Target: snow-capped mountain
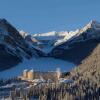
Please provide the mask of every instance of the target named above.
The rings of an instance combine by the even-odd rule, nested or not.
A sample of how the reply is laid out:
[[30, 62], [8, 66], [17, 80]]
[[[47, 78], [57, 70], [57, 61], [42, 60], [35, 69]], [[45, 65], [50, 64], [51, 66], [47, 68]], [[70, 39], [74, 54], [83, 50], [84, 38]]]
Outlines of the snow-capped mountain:
[[65, 36], [67, 35], [65, 34], [69, 32], [65, 31], [57, 32], [55, 31], [51, 31], [53, 32], [43, 33], [37, 34], [33, 34], [33, 38], [34, 37], [40, 40], [56, 40], [64, 37]]
[[3, 69], [5, 69], [6, 66], [8, 68], [10, 65], [14, 65], [12, 63], [16, 64], [17, 63], [21, 61], [22, 61], [23, 58], [27, 58], [28, 59], [32, 57], [32, 56], [36, 56], [37, 54], [35, 49], [25, 40], [13, 26], [8, 22], [6, 22], [8, 21], [4, 19], [0, 19], [0, 70]]
[[[0, 19], [0, 70], [4, 68], [4, 69], [15, 65], [17, 64], [25, 58], [27, 59], [38, 56], [43, 56], [41, 57], [49, 56], [63, 58], [68, 60], [70, 59], [80, 59], [82, 55], [79, 50], [82, 48], [83, 51], [81, 51], [86, 53], [85, 50], [83, 49], [88, 49], [90, 52], [90, 48], [92, 48], [93, 49], [96, 44], [94, 44], [94, 40], [99, 41], [100, 39], [100, 23], [96, 21], [92, 21], [85, 26], [81, 29], [78, 29], [74, 31], [66, 31], [56, 32], [54, 31], [46, 33], [36, 34], [30, 34], [26, 32], [22, 31], [18, 31], [9, 23], [4, 19]], [[72, 57], [76, 54], [77, 54], [75, 57], [76, 58]], [[83, 57], [81, 60], [85, 57], [83, 55]], [[76, 56], [78, 55], [79, 52], [79, 56]], [[85, 55], [86, 56], [88, 54], [85, 54]], [[74, 60], [69, 60], [72, 61]]]
[[51, 55], [51, 56], [60, 58], [68, 60], [74, 62], [78, 64], [81, 63], [82, 60], [86, 58], [84, 57], [87, 57], [92, 51], [100, 42], [100, 23], [96, 21], [91, 21], [90, 23], [85, 26], [81, 29], [78, 30], [74, 32], [69, 32], [70, 35], [71, 33], [71, 37], [67, 39], [66, 38], [66, 37], [59, 43], [56, 45], [50, 53], [49, 55]]
[[92, 20], [81, 30], [85, 31], [90, 28], [97, 29], [95, 30], [100, 30], [100, 23], [95, 20]]
[[32, 46], [45, 54], [48, 54], [50, 52], [52, 52], [50, 51], [54, 48], [54, 44], [59, 40], [62, 40], [66, 35], [68, 32], [67, 31], [63, 31], [59, 32], [54, 31], [46, 33], [36, 34], [31, 35], [28, 33], [23, 31], [19, 31], [19, 32], [24, 39], [25, 37], [25, 40], [29, 42]]
[[96, 21], [94, 21], [92, 20], [91, 22], [86, 25], [86, 26], [81, 29], [77, 29], [76, 31], [72, 31], [68, 32], [64, 38], [63, 37], [62, 41], [61, 41], [57, 43], [56, 41], [55, 45], [60, 45], [64, 43], [69, 42], [69, 44], [71, 44], [75, 42], [85, 41], [89, 39], [99, 38], [100, 36], [100, 23]]
[[68, 45], [72, 44], [76, 42], [87, 41], [85, 40], [97, 38], [100, 36], [99, 32], [100, 34], [100, 23], [94, 20], [91, 20], [93, 21], [89, 21], [91, 22], [89, 23], [81, 29], [78, 29], [74, 31], [71, 31], [67, 32], [69, 31], [64, 31], [58, 32], [54, 31], [46, 33], [36, 34], [34, 34], [30, 37], [32, 37], [36, 44], [33, 46], [35, 47], [47, 55], [47, 54], [51, 52], [56, 48], [60, 47], [61, 45], [61, 48], [68, 49]]

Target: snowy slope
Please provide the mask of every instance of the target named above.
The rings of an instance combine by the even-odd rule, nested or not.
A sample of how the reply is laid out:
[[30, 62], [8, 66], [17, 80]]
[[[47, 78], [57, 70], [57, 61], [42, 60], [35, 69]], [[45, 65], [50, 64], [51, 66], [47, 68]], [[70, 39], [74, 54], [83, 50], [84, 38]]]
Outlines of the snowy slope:
[[[34, 38], [34, 41], [36, 41], [36, 44], [32, 46], [35, 48], [36, 48], [41, 51], [47, 55], [48, 53], [52, 52], [53, 49], [58, 46], [70, 41], [73, 41], [74, 39], [74, 42], [84, 41], [83, 40], [84, 37], [86, 40], [91, 37], [91, 38], [95, 36], [90, 36], [93, 35], [96, 33], [99, 33], [96, 31], [100, 31], [100, 23], [94, 20], [93, 20], [91, 21], [86, 25], [84, 27], [80, 29], [78, 29], [74, 31], [71, 31], [67, 32], [69, 31], [64, 31], [58, 32], [54, 31], [46, 33], [35, 34], [31, 35], [31, 38]], [[28, 33], [21, 31], [22, 36], [25, 37], [26, 37]], [[86, 35], [89, 37], [84, 36]], [[83, 33], [83, 37], [82, 35]]]
[[43, 33], [37, 34], [33, 34], [32, 36], [41, 40], [53, 40], [56, 39], [54, 40], [61, 38], [62, 38], [69, 32], [65, 31], [58, 32], [54, 31], [51, 31], [53, 32]]
[[34, 57], [33, 59], [27, 60], [26, 59], [22, 62], [24, 63], [21, 63], [15, 67], [12, 68], [4, 71], [0, 72], [0, 78], [8, 78], [16, 76], [19, 76], [22, 72], [24, 69], [29, 69], [30, 70], [31, 69], [39, 71], [54, 71], [58, 68], [60, 68], [62, 72], [63, 71], [68, 71], [72, 69], [75, 65], [72, 63], [65, 61], [57, 59], [51, 58], [37, 58], [35, 59]]
[[[4, 45], [6, 48], [6, 49], [8, 52], [9, 53], [13, 55], [17, 56], [21, 58], [25, 57], [28, 58], [32, 58], [30, 57], [36, 53], [35, 51], [34, 53], [35, 49], [34, 48], [30, 46], [24, 38], [27, 34], [26, 34], [22, 31], [19, 33], [16, 28], [13, 27], [8, 21], [4, 19], [0, 19], [0, 44]], [[23, 37], [22, 37], [20, 33], [24, 34], [23, 35]]]
[[100, 23], [95, 20], [92, 20], [81, 30], [85, 31], [90, 28], [92, 28], [96, 30], [100, 30]]
[[[86, 25], [82, 28], [80, 29], [78, 29], [74, 31], [68, 31], [70, 32], [66, 31], [63, 31], [59, 32], [53, 31], [45, 33], [35, 34], [31, 35], [31, 39], [34, 38], [33, 41], [34, 39], [33, 43], [33, 47], [39, 50], [45, 54], [46, 55], [50, 53], [51, 51], [52, 53], [52, 50], [58, 46], [63, 45], [65, 43], [69, 42], [69, 44], [71, 43], [83, 41], [87, 40], [91, 38], [94, 38], [96, 35], [94, 34], [97, 34], [98, 37], [100, 35], [97, 33], [100, 33], [100, 23], [94, 20], [93, 20], [91, 21]], [[25, 37], [29, 34], [23, 31], [21, 31], [22, 36]], [[34, 46], [34, 42], [35, 40], [35, 44]], [[74, 41], [72, 42], [69, 41]], [[32, 45], [32, 42], [31, 43]]]
[[65, 38], [59, 39], [55, 42], [54, 46], [56, 46], [68, 41], [69, 40], [73, 38], [71, 37], [76, 37], [80, 30], [78, 29], [74, 31], [70, 31], [67, 33], [66, 34], [64, 37]]
[[63, 31], [59, 32], [54, 31], [46, 33], [35, 34], [29, 35], [29, 33], [23, 31], [19, 31], [19, 32], [24, 39], [25, 37], [25, 40], [29, 42], [29, 45], [30, 43], [32, 47], [36, 48], [36, 49], [41, 51], [46, 54], [50, 53], [54, 47], [54, 43], [59, 40], [64, 38], [68, 32], [67, 31]]
[[[31, 55], [31, 57], [38, 56], [38, 55], [37, 51], [40, 52], [38, 53], [42, 52], [44, 55], [48, 56], [49, 53], [53, 53], [52, 52], [54, 48], [56, 51], [56, 47], [58, 49], [59, 47], [65, 43], [65, 46], [61, 46], [65, 49], [67, 49], [64, 47], [68, 47], [68, 45], [73, 43], [87, 40], [95, 37], [96, 38], [100, 37], [100, 23], [96, 21], [92, 21], [84, 27], [81, 29], [77, 29], [76, 31], [72, 31], [68, 32], [67, 31], [57, 32], [54, 31], [46, 33], [37, 34], [29, 35], [30, 34], [23, 31], [20, 31], [20, 35], [18, 31], [9, 25], [5, 23], [5, 20], [3, 20], [3, 24], [2, 26], [2, 21], [1, 19], [0, 33], [0, 43], [5, 45], [6, 47], [6, 51], [10, 54], [18, 56], [20, 59], [20, 56], [24, 58], [25, 55], [26, 59], [29, 55], [29, 59]], [[36, 70], [47, 71], [51, 70], [55, 70], [57, 67], [61, 67], [62, 70], [68, 70], [69, 66], [73, 66], [74, 65], [67, 62], [60, 60], [52, 58], [41, 58], [35, 59], [33, 58], [29, 60], [25, 60], [20, 64], [14, 68], [11, 69], [7, 71], [1, 72], [0, 73], [0, 77], [4, 77], [8, 76], [9, 78], [9, 75], [13, 76], [15, 75], [15, 76], [20, 74], [22, 71], [23, 70], [27, 68], [32, 68]], [[9, 41], [5, 41], [4, 38], [8, 38], [5, 40], [11, 40]], [[13, 75], [13, 72], [15, 72], [15, 74]], [[6, 76], [5, 74], [6, 72]], [[9, 74], [10, 72], [11, 74]], [[7, 30], [8, 29], [10, 30]], [[35, 56], [32, 56], [33, 55]]]
[[94, 20], [91, 21], [86, 25], [82, 28], [80, 29], [78, 29], [74, 31], [70, 31], [66, 34], [64, 38], [60, 40], [57, 40], [54, 45], [54, 46], [58, 47], [57, 46], [61, 45], [66, 42], [72, 43], [69, 41], [73, 41], [73, 43], [76, 42], [84, 41], [90, 39], [99, 38], [100, 36], [100, 23]]

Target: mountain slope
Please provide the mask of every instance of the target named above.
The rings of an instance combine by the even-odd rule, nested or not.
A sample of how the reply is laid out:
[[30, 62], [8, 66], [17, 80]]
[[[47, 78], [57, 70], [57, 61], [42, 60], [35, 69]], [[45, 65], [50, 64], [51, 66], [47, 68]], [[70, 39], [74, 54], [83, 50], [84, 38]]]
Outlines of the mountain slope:
[[89, 78], [91, 80], [96, 82], [94, 83], [98, 83], [100, 86], [100, 42], [95, 48], [90, 55], [85, 58], [81, 63], [81, 64], [74, 69], [74, 72], [79, 72], [77, 73], [84, 75], [82, 76], [85, 80], [85, 78]]
[[1, 70], [14, 66], [20, 62], [23, 61], [24, 57], [26, 59], [30, 59], [30, 58], [39, 56], [44, 57], [56, 57], [60, 59], [66, 60], [74, 63], [78, 65], [82, 63], [83, 60], [87, 58], [100, 43], [100, 23], [96, 21], [92, 21], [81, 29], [74, 31], [66, 32], [68, 31], [56, 32], [55, 31], [41, 34], [37, 34], [31, 35], [23, 31], [18, 32], [11, 24], [4, 19], [0, 19], [0, 70]]
[[69, 39], [55, 46], [55, 47], [49, 55], [55, 57], [66, 60], [73, 62], [77, 64], [80, 64], [82, 61], [83, 60], [89, 55], [91, 54], [91, 53], [100, 42], [100, 23], [98, 23], [95, 21], [96, 22], [92, 21], [84, 27], [78, 31], [76, 32], [75, 30], [75, 34]]
[[32, 57], [33, 55], [36, 56], [37, 54], [35, 49], [25, 40], [13, 26], [8, 22], [6, 22], [8, 21], [4, 19], [0, 19], [0, 70], [2, 70], [10, 67], [15, 65], [21, 61], [24, 59], [22, 58], [26, 58], [28, 59]]
[[[94, 20], [91, 21], [85, 26], [81, 29], [78, 29], [74, 31], [68, 31], [70, 32], [66, 31], [56, 32], [54, 31], [46, 33], [36, 34], [34, 34], [30, 37], [33, 38], [34, 41], [33, 42], [35, 41], [36, 42], [35, 47], [37, 48], [47, 56], [48, 54], [52, 53], [55, 49], [59, 48], [63, 49], [61, 48], [66, 49], [70, 49], [67, 47], [71, 44], [73, 44], [77, 42], [82, 42], [86, 41], [90, 39], [94, 39], [100, 37], [100, 34], [98, 34], [100, 31], [100, 23]], [[24, 33], [23, 36], [25, 37], [27, 34]]]
[[98, 39], [94, 39], [92, 40], [93, 39], [82, 42], [74, 43], [69, 45], [69, 49], [67, 49], [61, 48], [61, 46], [56, 48], [55, 50], [54, 48], [54, 52], [53, 50], [51, 56], [53, 55], [53, 57], [58, 57], [56, 58], [62, 59], [73, 62], [77, 64], [80, 64], [82, 61], [83, 60], [89, 55], [91, 54], [91, 53], [100, 42]]

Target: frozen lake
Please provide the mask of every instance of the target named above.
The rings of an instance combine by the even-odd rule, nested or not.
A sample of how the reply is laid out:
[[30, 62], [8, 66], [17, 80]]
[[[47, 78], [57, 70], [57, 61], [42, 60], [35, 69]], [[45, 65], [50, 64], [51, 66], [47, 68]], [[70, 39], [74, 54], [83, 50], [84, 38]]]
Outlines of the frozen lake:
[[28, 70], [32, 69], [36, 71], [54, 71], [58, 68], [60, 68], [62, 72], [63, 71], [67, 71], [65, 72], [69, 71], [74, 67], [76, 66], [74, 64], [63, 60], [52, 58], [48, 58], [50, 57], [46, 58], [33, 58], [29, 60], [26, 60], [26, 59], [21, 63], [14, 67], [10, 69], [0, 72], [0, 78], [8, 78], [21, 75], [21, 74], [24, 69], [28, 69]]

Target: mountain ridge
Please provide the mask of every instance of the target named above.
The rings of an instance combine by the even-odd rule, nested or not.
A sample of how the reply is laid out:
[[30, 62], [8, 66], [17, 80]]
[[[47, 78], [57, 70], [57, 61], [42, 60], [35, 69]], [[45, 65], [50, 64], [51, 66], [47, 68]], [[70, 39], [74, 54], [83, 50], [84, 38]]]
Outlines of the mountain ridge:
[[[11, 66], [15, 65], [23, 60], [23, 58], [25, 58], [30, 59], [34, 54], [34, 56], [39, 55], [35, 52], [37, 51], [32, 47], [30, 45], [19, 33], [16, 28], [13, 27], [8, 21], [4, 19], [0, 19], [0, 53], [1, 51], [0, 56], [0, 70], [11, 67]], [[13, 63], [14, 61], [14, 65]]]
[[[59, 32], [55, 32], [55, 31], [47, 33], [31, 35], [30, 34], [23, 31], [17, 31], [17, 29], [12, 26], [8, 21], [4, 19], [0, 19], [0, 52], [2, 52], [1, 60], [0, 62], [1, 64], [0, 67], [2, 71], [2, 67], [4, 67], [3, 62], [6, 60], [10, 58], [8, 57], [10, 56], [12, 60], [10, 62], [14, 62], [15, 64], [11, 66], [14, 66], [23, 60], [23, 58], [25, 58], [29, 59], [33, 57], [52, 57], [70, 61], [70, 62], [74, 62], [76, 64], [80, 64], [86, 57], [90, 55], [90, 54], [96, 47], [100, 42], [100, 23], [94, 20], [89, 23], [81, 29], [77, 29], [76, 31], [71, 31], [69, 32], [65, 31]], [[11, 65], [7, 61], [7, 65], [9, 65], [8, 69]], [[4, 56], [4, 61], [2, 59]], [[16, 60], [13, 61], [13, 60], [14, 59]], [[19, 60], [18, 61], [18, 62], [15, 61]], [[4, 68], [5, 70], [6, 68], [6, 67]], [[81, 53], [80, 51], [81, 49]]]

